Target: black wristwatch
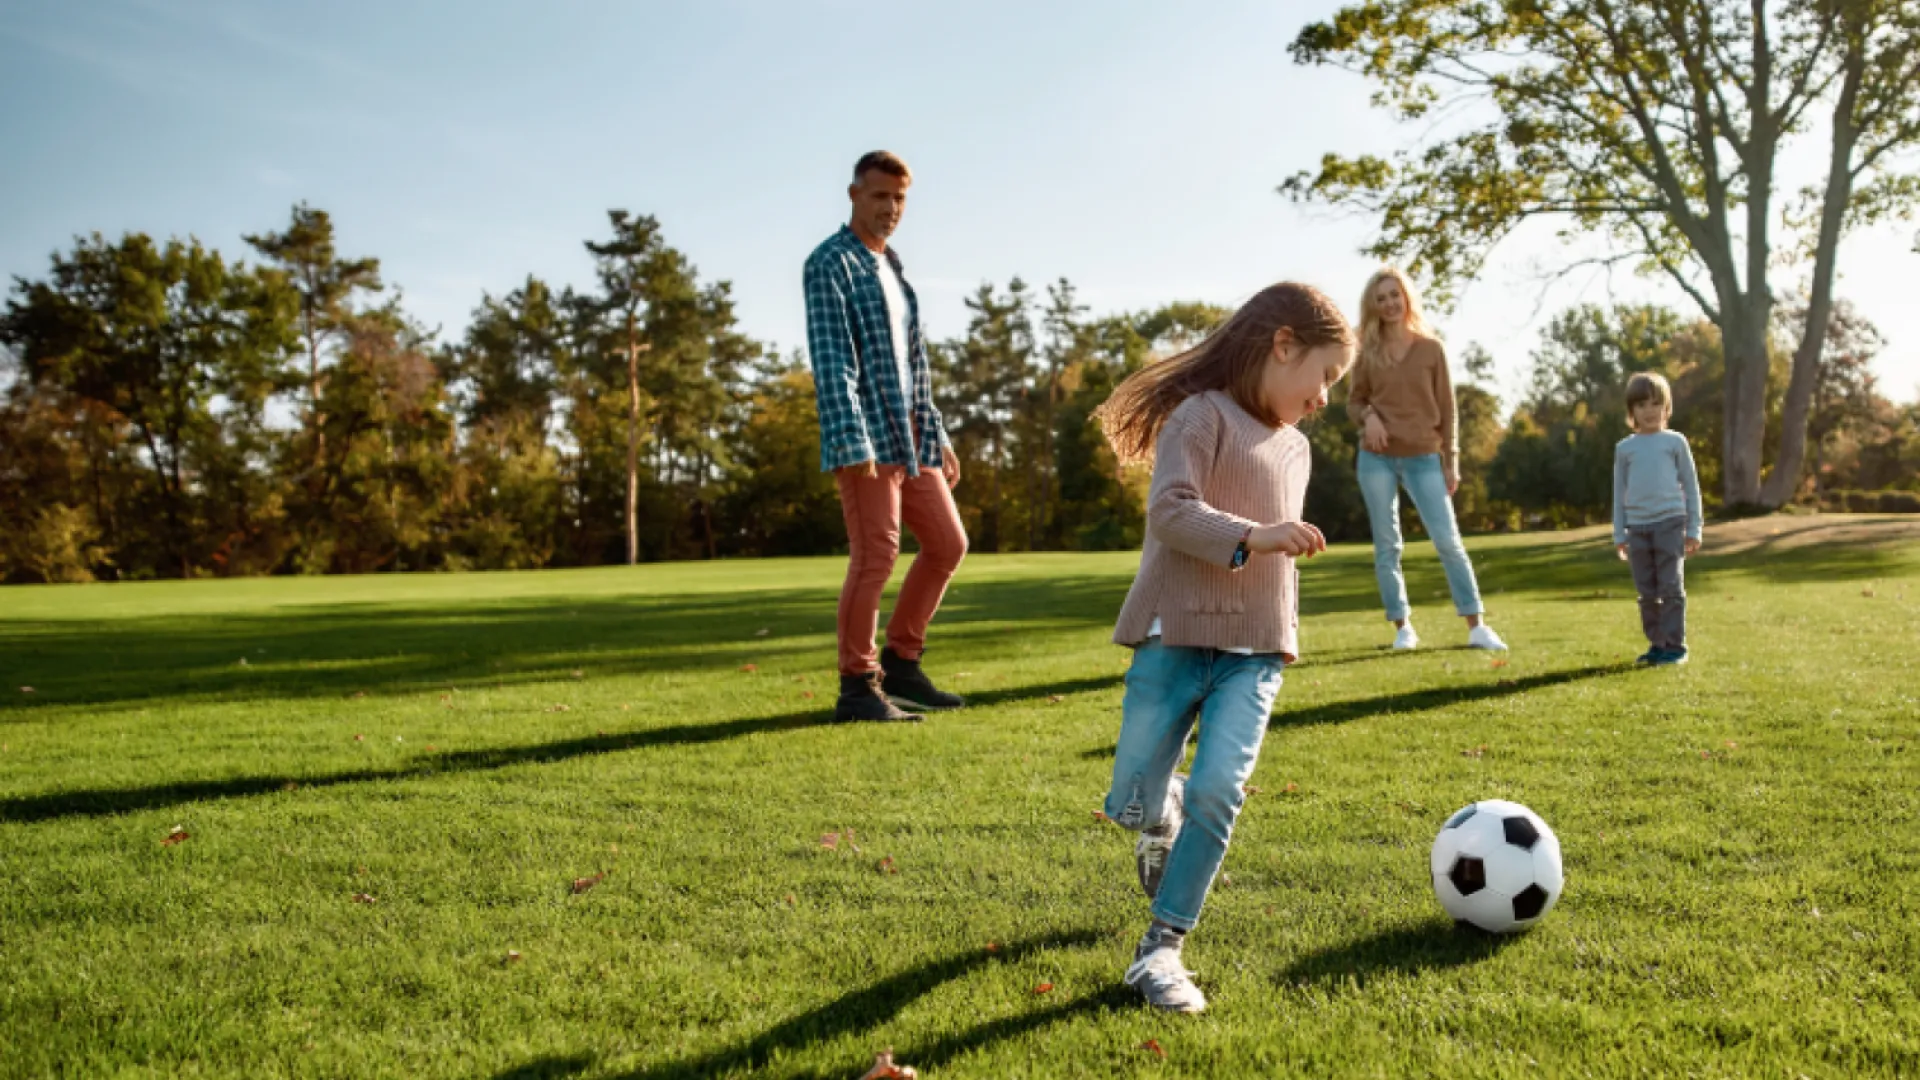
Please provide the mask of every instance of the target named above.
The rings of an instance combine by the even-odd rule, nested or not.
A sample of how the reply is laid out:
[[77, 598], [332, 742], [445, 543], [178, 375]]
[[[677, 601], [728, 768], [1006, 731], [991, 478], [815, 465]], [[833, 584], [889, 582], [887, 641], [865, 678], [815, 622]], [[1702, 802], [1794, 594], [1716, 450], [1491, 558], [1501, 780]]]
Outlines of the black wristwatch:
[[1250, 555], [1247, 543], [1248, 537], [1244, 535], [1237, 545], [1230, 563], [1230, 569], [1238, 570], [1244, 567]]

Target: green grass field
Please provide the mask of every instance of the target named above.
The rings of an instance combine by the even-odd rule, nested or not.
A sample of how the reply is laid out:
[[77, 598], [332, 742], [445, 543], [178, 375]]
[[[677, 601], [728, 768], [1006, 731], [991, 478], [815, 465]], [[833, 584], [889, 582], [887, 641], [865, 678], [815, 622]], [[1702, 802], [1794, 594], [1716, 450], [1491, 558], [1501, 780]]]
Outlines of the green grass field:
[[[975, 702], [920, 726], [834, 726], [831, 628], [842, 561], [823, 559], [512, 574], [261, 580], [5, 589], [0, 603], [0, 1076], [858, 1077], [884, 1047], [929, 1077], [1669, 1075], [1819, 1077], [1920, 1075], [1920, 542], [1891, 520], [1749, 522], [1717, 533], [1689, 567], [1694, 663], [1679, 670], [1632, 670], [1642, 648], [1627, 570], [1593, 532], [1470, 540], [1496, 625], [1515, 647], [1504, 665], [1466, 650], [1429, 546], [1410, 547], [1410, 579], [1428, 649], [1388, 655], [1366, 549], [1343, 546], [1304, 567], [1303, 662], [1290, 670], [1223, 879], [1186, 951], [1214, 1007], [1195, 1019], [1147, 1012], [1117, 980], [1145, 918], [1126, 833], [1098, 822], [1127, 653], [1106, 641], [1137, 554], [971, 557], [938, 620], [928, 666]], [[1452, 927], [1430, 894], [1425, 853], [1449, 811], [1488, 796], [1524, 801], [1557, 828], [1569, 884], [1558, 910], [1530, 936], [1498, 941]]]

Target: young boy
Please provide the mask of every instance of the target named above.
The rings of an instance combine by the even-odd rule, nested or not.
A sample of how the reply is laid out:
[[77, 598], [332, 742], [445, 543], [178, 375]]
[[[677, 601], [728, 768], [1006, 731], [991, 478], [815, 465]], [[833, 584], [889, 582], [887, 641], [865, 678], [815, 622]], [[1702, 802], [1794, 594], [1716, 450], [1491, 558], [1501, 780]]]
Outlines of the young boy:
[[1671, 388], [1663, 376], [1645, 372], [1632, 375], [1626, 389], [1626, 406], [1634, 433], [1617, 444], [1614, 469], [1613, 538], [1619, 558], [1630, 562], [1638, 594], [1643, 627], [1651, 648], [1636, 661], [1644, 665], [1664, 666], [1686, 663], [1688, 656], [1685, 631], [1684, 559], [1698, 551], [1702, 541], [1702, 507], [1697, 475], [1687, 439], [1666, 427], [1672, 412]]

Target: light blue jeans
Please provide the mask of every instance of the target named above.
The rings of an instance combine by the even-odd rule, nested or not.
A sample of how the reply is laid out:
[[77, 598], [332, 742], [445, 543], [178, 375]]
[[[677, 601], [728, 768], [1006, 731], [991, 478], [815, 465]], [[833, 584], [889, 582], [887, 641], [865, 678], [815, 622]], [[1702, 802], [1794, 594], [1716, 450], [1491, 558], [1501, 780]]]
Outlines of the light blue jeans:
[[1224, 857], [1232, 828], [1245, 799], [1244, 785], [1253, 772], [1275, 699], [1283, 681], [1284, 661], [1278, 654], [1243, 655], [1210, 648], [1164, 646], [1157, 636], [1136, 648], [1125, 682], [1122, 725], [1117, 743], [1113, 779], [1103, 812], [1113, 821], [1135, 832], [1164, 821], [1169, 782], [1198, 723], [1198, 744], [1185, 791], [1185, 822], [1172, 849], [1152, 911], [1154, 917], [1183, 930], [1192, 930]]
[[1395, 622], [1410, 617], [1410, 609], [1401, 562], [1404, 545], [1399, 525], [1399, 491], [1403, 486], [1411, 497], [1440, 558], [1457, 614], [1466, 616], [1484, 613], [1472, 565], [1463, 543], [1448, 491], [1439, 453], [1409, 457], [1392, 457], [1359, 450], [1357, 470], [1359, 486], [1368, 512], [1373, 543], [1376, 576], [1387, 619]]

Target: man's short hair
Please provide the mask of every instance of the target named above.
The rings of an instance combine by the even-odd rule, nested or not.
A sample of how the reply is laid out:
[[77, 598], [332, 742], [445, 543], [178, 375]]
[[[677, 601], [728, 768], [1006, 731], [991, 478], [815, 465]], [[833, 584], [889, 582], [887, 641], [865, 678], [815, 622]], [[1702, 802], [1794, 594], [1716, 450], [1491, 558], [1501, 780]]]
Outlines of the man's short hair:
[[911, 172], [905, 162], [897, 155], [888, 151], [874, 151], [865, 154], [859, 159], [854, 168], [853, 178], [855, 183], [859, 183], [866, 172], [876, 170], [901, 179], [911, 181]]
[[1633, 375], [1629, 378], [1626, 389], [1626, 404], [1629, 411], [1641, 404], [1650, 401], [1658, 402], [1662, 407], [1670, 412], [1672, 408], [1672, 393], [1669, 381], [1657, 373], [1641, 372]]

